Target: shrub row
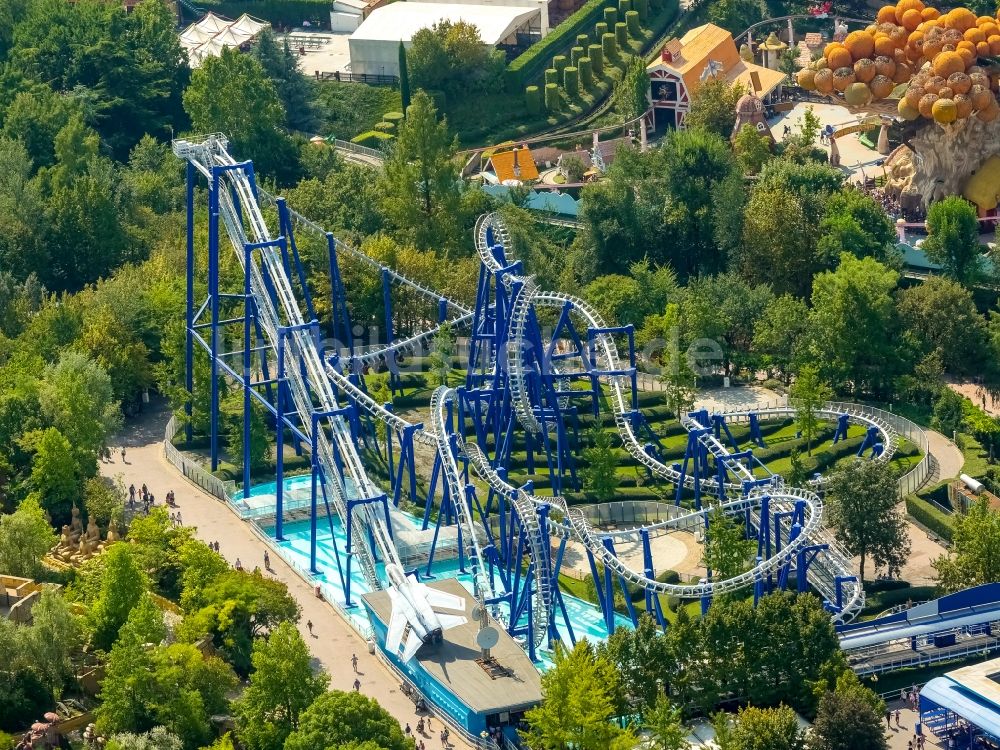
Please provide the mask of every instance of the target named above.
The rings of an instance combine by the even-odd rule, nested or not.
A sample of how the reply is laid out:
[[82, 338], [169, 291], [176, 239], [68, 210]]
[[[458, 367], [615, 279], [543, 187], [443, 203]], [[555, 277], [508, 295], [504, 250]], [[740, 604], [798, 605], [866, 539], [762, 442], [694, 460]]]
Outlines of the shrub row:
[[240, 1], [226, 0], [219, 1], [207, 0], [201, 4], [208, 10], [230, 18], [235, 19], [244, 13], [273, 24], [296, 27], [300, 26], [304, 20], [318, 21], [325, 26], [329, 25], [330, 4], [328, 0], [244, 0]]
[[376, 130], [371, 130], [360, 134], [351, 139], [351, 142], [361, 145], [373, 148], [378, 148], [393, 139], [393, 135], [389, 133]]
[[507, 67], [505, 73], [506, 88], [510, 92], [520, 91], [532, 80], [540, 75], [551, 59], [557, 54], [564, 52], [578, 42], [578, 36], [583, 36], [602, 16], [604, 9], [614, 4], [614, 0], [588, 0], [585, 4], [561, 23], [544, 38], [513, 60]]
[[918, 522], [948, 542], [952, 540], [954, 529], [952, 518], [939, 510], [928, 502], [914, 495], [906, 497], [906, 512]]

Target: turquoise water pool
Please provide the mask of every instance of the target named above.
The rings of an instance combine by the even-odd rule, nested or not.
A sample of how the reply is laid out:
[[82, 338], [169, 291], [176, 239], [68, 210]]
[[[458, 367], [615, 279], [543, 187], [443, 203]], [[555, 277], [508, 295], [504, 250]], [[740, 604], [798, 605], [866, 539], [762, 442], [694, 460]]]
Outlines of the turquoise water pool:
[[[318, 574], [309, 573], [310, 539], [310, 523], [308, 519], [284, 523], [284, 540], [274, 543], [283, 559], [319, 586], [325, 598], [336, 605], [362, 633], [371, 633], [371, 627], [359, 596], [370, 591], [359, 566], [352, 566], [350, 573], [351, 604], [347, 603], [342, 575], [347, 578], [347, 569], [339, 570], [335, 548], [342, 553], [345, 549], [346, 535], [339, 518], [328, 519], [324, 512], [317, 520], [317, 541], [316, 554]], [[585, 637], [592, 641], [604, 641], [607, 637], [602, 613], [597, 605], [563, 593], [564, 604], [576, 639]], [[455, 578], [472, 593], [472, 577], [458, 570], [458, 560], [434, 561], [431, 568], [432, 578]], [[286, 479], [284, 485], [285, 500], [298, 503], [305, 497], [307, 508], [310, 485], [309, 475]], [[275, 496], [276, 482], [251, 487], [250, 497], [263, 499]], [[561, 615], [556, 617], [556, 624], [564, 643], [570, 643], [569, 633]], [[551, 666], [551, 653], [541, 649], [538, 654], [540, 660], [539, 667], [543, 670]], [[231, 501], [242, 513], [247, 505], [241, 496]], [[626, 617], [616, 616], [618, 626], [630, 627], [631, 623]], [[416, 528], [420, 528], [421, 520], [411, 515], [404, 515]], [[274, 526], [261, 526], [262, 530], [274, 539]], [[381, 578], [383, 567], [380, 563], [377, 567]], [[347, 557], [341, 554], [342, 561]]]

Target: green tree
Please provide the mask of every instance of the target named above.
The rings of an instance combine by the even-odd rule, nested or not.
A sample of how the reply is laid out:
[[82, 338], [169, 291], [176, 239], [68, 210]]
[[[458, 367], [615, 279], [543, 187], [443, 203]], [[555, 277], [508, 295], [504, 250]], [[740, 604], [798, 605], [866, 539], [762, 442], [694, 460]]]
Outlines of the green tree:
[[252, 54], [261, 64], [279, 97], [285, 113], [285, 124], [288, 129], [311, 132], [319, 127], [320, 119], [315, 102], [314, 84], [299, 71], [297, 56], [291, 51], [287, 39], [278, 44], [271, 29], [267, 27], [258, 35], [252, 48]]
[[833, 193], [827, 200], [825, 212], [819, 226], [820, 233], [817, 249], [821, 257], [836, 258], [842, 250], [858, 257], [873, 257], [885, 263], [890, 248], [894, 247], [896, 236], [892, 223], [882, 207], [866, 194], [853, 188]]
[[270, 750], [282, 748], [288, 735], [299, 728], [301, 714], [326, 690], [329, 680], [325, 672], [313, 673], [310, 652], [295, 626], [289, 622], [282, 622], [266, 639], [259, 639], [254, 643], [252, 657], [253, 672], [248, 686], [233, 707], [237, 718], [237, 731], [241, 744], [249, 750]]
[[800, 351], [805, 346], [805, 335], [808, 325], [808, 308], [801, 299], [785, 294], [772, 299], [754, 325], [753, 346], [765, 368], [776, 371], [788, 385], [790, 381], [793, 365]]
[[610, 721], [614, 712], [615, 697], [620, 689], [619, 677], [612, 663], [595, 652], [587, 641], [581, 639], [570, 652], [558, 644], [554, 653], [554, 666], [541, 677], [544, 702], [524, 715], [529, 728], [524, 734], [527, 745], [540, 750], [561, 750], [569, 746], [582, 750], [604, 750], [631, 747], [634, 739], [630, 732], [623, 730]]
[[660, 221], [666, 223], [665, 230], [673, 236], [670, 242], [680, 246], [670, 258], [659, 263], [671, 265], [683, 281], [697, 273], [705, 275], [722, 272], [729, 261], [716, 241], [715, 226], [722, 220], [718, 215], [733, 211], [742, 212], [742, 204], [721, 206], [717, 201], [720, 191], [725, 191], [729, 183], [742, 178], [727, 140], [713, 132], [706, 132], [696, 128], [673, 133], [663, 148], [662, 161], [663, 177], [668, 187], [668, 199], [660, 208]]
[[831, 265], [817, 253], [816, 238], [817, 230], [806, 200], [795, 192], [786, 188], [759, 182], [752, 191], [746, 206], [742, 231], [742, 245], [735, 259], [742, 275], [754, 283], [769, 283], [776, 294], [791, 294], [798, 297], [806, 296], [816, 273]]
[[407, 60], [406, 48], [401, 40], [398, 49], [398, 58], [400, 85], [401, 105], [405, 119], [406, 112], [411, 104], [411, 94], [409, 78], [409, 68]]
[[[611, 696], [618, 709], [634, 708], [644, 717], [648, 719], [661, 708], [658, 701], [664, 690], [663, 679], [673, 669], [673, 661], [669, 652], [666, 637], [649, 614], [642, 614], [636, 628], [617, 628], [604, 643], [598, 645], [598, 655], [610, 661], [615, 667], [621, 683], [619, 692]], [[661, 716], [654, 720], [665, 719]]]
[[32, 624], [26, 635], [27, 644], [39, 676], [55, 698], [60, 698], [64, 688], [74, 676], [71, 656], [79, 647], [81, 635], [79, 625], [60, 592], [46, 587], [31, 610]]
[[404, 736], [397, 720], [374, 700], [358, 692], [329, 691], [322, 694], [301, 714], [298, 728], [288, 736], [284, 746], [284, 750], [333, 750], [346, 747], [368, 747], [368, 743], [383, 750], [412, 750], [412, 740]]
[[825, 693], [820, 701], [818, 711], [809, 740], [809, 750], [887, 750], [888, 745], [882, 725], [882, 718], [862, 696], [855, 692], [846, 692], [835, 691]]
[[103, 571], [101, 577], [99, 594], [90, 609], [89, 622], [92, 633], [92, 642], [98, 649], [109, 651], [118, 637], [119, 631], [129, 618], [129, 614], [142, 597], [148, 586], [148, 581], [145, 574], [139, 567], [135, 556], [128, 545], [118, 544], [110, 547], [103, 556]]
[[432, 341], [432, 346], [429, 356], [429, 362], [436, 385], [447, 385], [452, 366], [452, 361], [455, 351], [455, 337], [449, 324], [442, 324]]
[[110, 378], [104, 370], [86, 356], [75, 352], [67, 351], [60, 356], [58, 363], [45, 368], [39, 393], [39, 401], [44, 415], [56, 429], [66, 437], [75, 450], [95, 455], [107, 444], [108, 438], [122, 424], [120, 405], [115, 401]]
[[980, 371], [984, 364], [984, 353], [989, 351], [987, 327], [984, 319], [978, 312], [971, 291], [953, 280], [939, 276], [931, 276], [922, 283], [902, 290], [897, 298], [901, 327], [908, 339], [913, 342], [917, 355], [922, 357], [937, 352], [943, 365], [956, 374], [970, 374]]
[[459, 178], [454, 156], [458, 141], [449, 134], [446, 120], [439, 120], [431, 98], [419, 90], [414, 97], [406, 119], [400, 128], [396, 142], [384, 165], [384, 203], [387, 217], [400, 233], [408, 237], [419, 249], [446, 248], [451, 242], [459, 200]]
[[807, 455], [812, 455], [812, 440], [821, 423], [817, 413], [832, 396], [832, 392], [828, 385], [822, 380], [817, 369], [811, 365], [805, 365], [800, 369], [790, 390], [791, 398], [796, 410], [796, 420], [799, 430], [805, 435], [807, 443]]
[[701, 564], [708, 569], [715, 580], [723, 580], [735, 577], [749, 569], [752, 557], [756, 550], [756, 541], [747, 538], [745, 528], [720, 509], [715, 509], [709, 514]]
[[631, 122], [645, 113], [649, 107], [649, 78], [646, 70], [645, 61], [642, 56], [632, 56], [626, 65], [621, 78], [615, 85], [612, 97], [616, 112], [620, 115], [624, 122]]
[[687, 741], [688, 731], [683, 723], [680, 709], [670, 703], [665, 695], [659, 694], [654, 709], [644, 720], [644, 728], [651, 734], [652, 746], [655, 750], [685, 750], [690, 746]]
[[829, 511], [829, 519], [837, 538], [851, 554], [860, 557], [860, 579], [864, 580], [866, 562], [869, 557], [879, 566], [887, 566], [891, 574], [900, 569], [909, 556], [910, 545], [905, 519], [898, 509], [899, 495], [896, 472], [889, 464], [858, 458], [831, 475], [828, 479], [826, 495]]
[[709, 21], [725, 29], [734, 35], [740, 34], [750, 26], [764, 19], [760, 0], [722, 0], [709, 6]]
[[758, 174], [766, 162], [772, 158], [770, 140], [758, 131], [753, 125], [745, 123], [733, 140], [733, 147], [736, 158], [744, 174], [752, 176]]
[[583, 474], [585, 488], [601, 501], [613, 500], [619, 481], [617, 474], [618, 459], [610, 433], [597, 424], [590, 430], [590, 446], [583, 451], [583, 458], [586, 464]]
[[184, 746], [180, 737], [160, 725], [147, 732], [139, 734], [127, 732], [122, 732], [111, 736], [107, 745], [107, 750], [183, 750]]
[[0, 571], [8, 575], [36, 578], [42, 571], [42, 559], [58, 540], [38, 503], [34, 498], [30, 497], [22, 501], [14, 513], [0, 515]]
[[124, 510], [126, 499], [126, 492], [121, 473], [112, 480], [102, 477], [93, 477], [87, 480], [84, 485], [84, 504], [88, 517], [93, 517], [97, 523], [103, 526], [113, 525], [120, 526], [124, 519]]
[[25, 483], [30, 492], [30, 497], [49, 513], [55, 524], [69, 522], [71, 507], [80, 494], [80, 479], [77, 459], [68, 440], [54, 426], [42, 431], [38, 430], [27, 433], [21, 440], [22, 447], [32, 453], [30, 474]]
[[291, 143], [281, 129], [286, 117], [280, 98], [261, 63], [254, 57], [230, 48], [217, 57], [209, 57], [191, 74], [191, 81], [183, 95], [184, 107], [191, 119], [193, 130], [204, 133], [221, 132], [228, 137], [231, 149], [237, 158], [252, 158], [258, 171], [276, 176], [280, 182], [291, 182], [296, 169]]
[[505, 62], [504, 54], [483, 43], [479, 30], [476, 25], [463, 21], [453, 22], [446, 20], [415, 32], [406, 54], [409, 74], [412, 78], [413, 85], [428, 91], [436, 90], [445, 91], [449, 96], [460, 96], [489, 90], [497, 83]]
[[[685, 125], [689, 128], [700, 129], [727, 139], [732, 135], [736, 117], [736, 105], [739, 99], [745, 92], [738, 86], [732, 85], [724, 78], [712, 77], [701, 83], [695, 92], [691, 102], [690, 110], [685, 118]], [[733, 0], [738, 3], [746, 0]], [[731, 0], [722, 0], [723, 4]]]
[[283, 583], [263, 576], [259, 573], [228, 571], [218, 576], [202, 589], [201, 596], [207, 604], [187, 617], [178, 630], [180, 636], [192, 642], [206, 634], [212, 635], [215, 645], [241, 676], [250, 672], [253, 640], [274, 629], [283, 621], [297, 622], [301, 610]]
[[839, 389], [848, 387], [855, 394], [886, 395], [899, 370], [897, 331], [898, 323], [893, 296], [899, 277], [898, 273], [870, 258], [859, 259], [844, 253], [836, 270], [819, 274], [814, 278], [806, 357], [819, 364], [821, 377]]
[[775, 708], [759, 708], [751, 706], [740, 710], [736, 717], [731, 736], [731, 744], [720, 744], [720, 750], [806, 750], [806, 733], [799, 725], [794, 711], [786, 705]]
[[927, 219], [928, 236], [922, 248], [932, 262], [943, 265], [944, 273], [964, 285], [971, 285], [981, 273], [980, 262], [979, 222], [974, 207], [961, 196], [950, 196], [932, 204], [928, 210]]
[[994, 553], [1000, 543], [1000, 513], [990, 507], [988, 500], [984, 497], [974, 502], [966, 514], [957, 516], [951, 546], [947, 553], [931, 562], [937, 572], [938, 584], [944, 591], [949, 593], [975, 586], [1000, 581], [1000, 561]]

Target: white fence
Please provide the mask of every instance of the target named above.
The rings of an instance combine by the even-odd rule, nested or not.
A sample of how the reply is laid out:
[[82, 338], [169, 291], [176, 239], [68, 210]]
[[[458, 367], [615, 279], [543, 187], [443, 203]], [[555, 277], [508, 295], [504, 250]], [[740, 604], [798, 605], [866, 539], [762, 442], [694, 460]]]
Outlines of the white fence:
[[835, 402], [828, 402], [828, 407], [837, 410], [848, 410], [859, 411], [866, 415], [880, 419], [888, 424], [900, 435], [916, 445], [922, 453], [921, 460], [905, 474], [899, 478], [899, 488], [900, 496], [904, 497], [913, 493], [925, 483], [930, 473], [931, 467], [931, 457], [929, 451], [929, 446], [925, 432], [920, 426], [911, 421], [896, 414], [877, 408], [855, 403]]
[[229, 496], [227, 490], [234, 484], [230, 482], [225, 482], [210, 473], [194, 460], [186, 456], [174, 447], [172, 440], [181, 427], [175, 416], [171, 416], [166, 426], [163, 444], [165, 457], [173, 465], [188, 479], [210, 494], [227, 503]]

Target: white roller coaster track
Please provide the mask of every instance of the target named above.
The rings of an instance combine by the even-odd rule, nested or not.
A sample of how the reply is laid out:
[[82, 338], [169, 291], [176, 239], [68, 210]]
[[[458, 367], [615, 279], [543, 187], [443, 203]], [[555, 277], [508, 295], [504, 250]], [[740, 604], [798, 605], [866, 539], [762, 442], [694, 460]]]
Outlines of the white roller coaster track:
[[[536, 431], [537, 421], [523, 378], [524, 333], [529, 310], [535, 305], [561, 307], [569, 304], [583, 317], [588, 327], [594, 329], [607, 328], [599, 313], [586, 302], [568, 294], [538, 290], [532, 279], [520, 279], [506, 272], [501, 279], [509, 289], [519, 282], [523, 285], [511, 314], [511, 341], [508, 347], [509, 377], [511, 396], [517, 416], [526, 429]], [[829, 545], [825, 557], [817, 559], [810, 568], [813, 584], [829, 602], [837, 600], [837, 578], [853, 576], [851, 558], [822, 527], [821, 521], [821, 500], [810, 491], [794, 489], [772, 492], [771, 508], [781, 512], [792, 512], [796, 501], [814, 497], [820, 511], [800, 537], [800, 546], [808, 543]], [[694, 478], [664, 464], [648, 454], [634, 433], [629, 417], [630, 405], [626, 390], [631, 385], [625, 376], [613, 375], [603, 378], [609, 385], [609, 399], [619, 433], [628, 452], [638, 461], [657, 475], [672, 482], [693, 486]], [[629, 580], [653, 591], [665, 593], [662, 585], [626, 568], [620, 561], [609, 562], [610, 554], [597, 539], [601, 534], [592, 530], [582, 512], [569, 508], [566, 512], [572, 526], [586, 546], [608, 566]], [[495, 213], [482, 216], [475, 229], [476, 244], [481, 260], [492, 273], [503, 271], [487, 240], [488, 230], [492, 229], [495, 241], [509, 242], [509, 234], [501, 217]], [[698, 439], [729, 471], [742, 479], [754, 479], [752, 471], [730, 456], [729, 451], [706, 429]], [[597, 368], [606, 372], [621, 372], [621, 365], [614, 338], [606, 333], [595, 336], [600, 362]], [[849, 581], [842, 584], [842, 608], [835, 619], [845, 621], [853, 618], [863, 605], [864, 597], [862, 586]], [[885, 450], [878, 460], [888, 460], [894, 447], [893, 431], [888, 425], [876, 422], [866, 415], [857, 414], [856, 418], [867, 423], [876, 424], [883, 433]], [[761, 567], [771, 572], [783, 563], [767, 560], [738, 579], [737, 589], [751, 583]], [[709, 491], [718, 486], [715, 479], [702, 479], [702, 486]], [[512, 250], [505, 244], [503, 254], [509, 266], [513, 261]], [[726, 490], [742, 492], [742, 484], [726, 482]], [[708, 428], [688, 416], [686, 427]], [[755, 523], [760, 524], [759, 514], [755, 510], [752, 514]], [[526, 292], [532, 293], [531, 299], [521, 299]], [[763, 495], [764, 491], [753, 491], [750, 496]], [[787, 560], [787, 546], [780, 555]], [[708, 585], [724, 587], [725, 581]], [[693, 589], [685, 587], [688, 596], [693, 595]], [[831, 412], [828, 416], [837, 417], [841, 412]], [[784, 410], [774, 410], [777, 417]], [[478, 472], [482, 467], [473, 462]]]

